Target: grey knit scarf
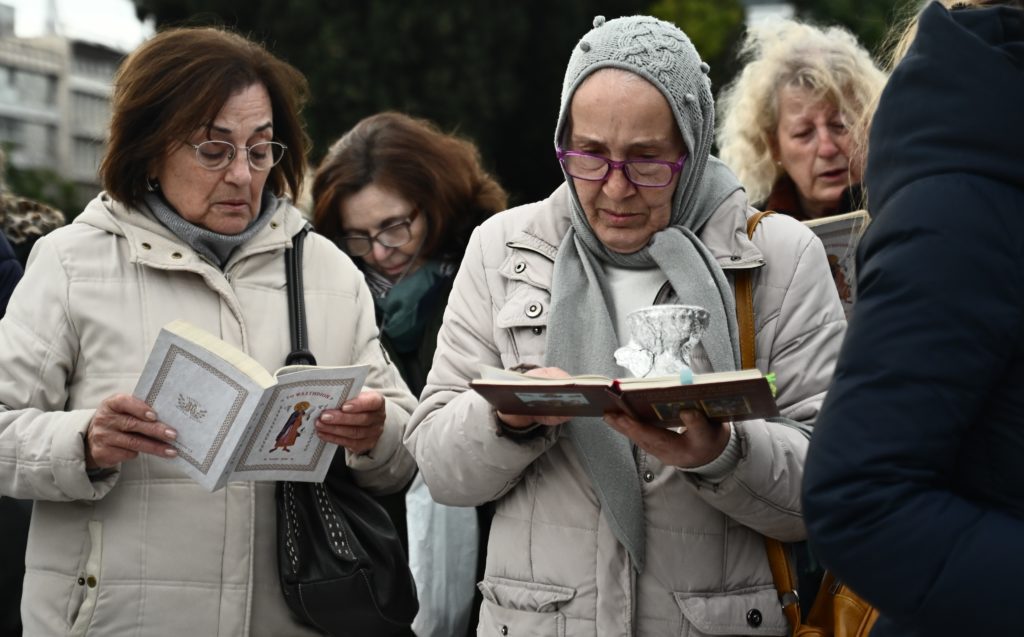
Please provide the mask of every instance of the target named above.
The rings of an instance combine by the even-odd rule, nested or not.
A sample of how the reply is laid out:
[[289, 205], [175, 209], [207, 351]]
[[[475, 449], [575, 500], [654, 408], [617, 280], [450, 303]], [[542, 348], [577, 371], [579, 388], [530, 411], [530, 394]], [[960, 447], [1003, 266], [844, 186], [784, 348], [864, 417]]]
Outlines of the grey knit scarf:
[[[665, 273], [681, 303], [699, 305], [711, 312], [710, 326], [702, 342], [715, 371], [737, 369], [740, 361], [734, 301], [726, 275], [696, 235], [728, 196], [741, 187], [735, 177], [721, 162], [709, 156], [714, 126], [714, 107], [705, 65], [685, 34], [675, 26], [651, 17], [637, 16], [607, 21], [595, 19], [595, 26], [574, 49], [563, 84], [561, 112], [555, 138], [557, 146], [564, 140], [571, 97], [582, 82], [597, 69], [612, 67], [636, 73], [661, 90], [671, 106], [689, 154], [675, 191], [669, 227], [655, 234], [646, 247], [630, 255], [610, 252], [593, 233], [568, 175], [572, 227], [562, 241], [555, 260], [550, 318], [547, 339], [546, 364], [562, 368], [571, 373], [601, 373], [615, 378], [627, 373], [615, 364], [613, 353], [620, 343], [606, 302], [606, 284], [600, 262], [638, 269], [657, 267]], [[640, 481], [630, 441], [596, 418], [577, 418], [565, 425], [566, 433], [574, 445], [601, 501], [602, 511], [614, 534], [627, 550], [638, 573], [644, 569], [646, 528]]]
[[222, 269], [234, 250], [252, 238], [270, 221], [277, 209], [280, 201], [269, 189], [264, 189], [261, 198], [261, 209], [256, 219], [241, 233], [234, 235], [228, 235], [214, 232], [185, 220], [166, 200], [163, 196], [155, 192], [145, 194], [143, 199], [145, 204], [159, 221], [194, 251]]

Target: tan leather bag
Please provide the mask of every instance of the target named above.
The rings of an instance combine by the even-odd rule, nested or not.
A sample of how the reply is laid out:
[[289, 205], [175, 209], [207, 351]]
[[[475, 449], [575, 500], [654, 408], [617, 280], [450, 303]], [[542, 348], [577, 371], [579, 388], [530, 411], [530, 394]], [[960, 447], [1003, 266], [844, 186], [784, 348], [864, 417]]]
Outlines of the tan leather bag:
[[[801, 619], [799, 598], [796, 591], [796, 579], [787, 549], [780, 541], [765, 537], [765, 544], [775, 586], [779, 593], [784, 612], [790, 624], [792, 637], [867, 637], [878, 618], [878, 612], [847, 586], [826, 572], [817, 596], [805, 622]], [[735, 276], [735, 289], [742, 367], [751, 368], [756, 365], [755, 334], [752, 275], [752, 270], [741, 270]], [[762, 218], [773, 213], [767, 210], [750, 217], [747, 223], [747, 235], [751, 237]]]

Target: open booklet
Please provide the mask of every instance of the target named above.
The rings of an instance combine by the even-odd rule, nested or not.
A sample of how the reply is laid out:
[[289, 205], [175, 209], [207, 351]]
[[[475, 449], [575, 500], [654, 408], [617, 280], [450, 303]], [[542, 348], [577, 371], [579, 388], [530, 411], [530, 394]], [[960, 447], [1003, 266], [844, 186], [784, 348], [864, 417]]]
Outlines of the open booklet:
[[239, 349], [185, 321], [177, 320], [163, 326], [133, 394], [153, 407], [159, 420], [174, 428], [179, 433], [173, 444], [179, 456], [169, 460], [209, 491], [215, 491], [231, 480], [260, 480], [323, 481], [337, 448], [316, 437], [314, 423], [324, 409], [336, 408], [359, 393], [370, 368], [366, 365], [340, 367], [288, 366], [271, 373]]
[[870, 221], [867, 211], [861, 210], [853, 212], [814, 219], [804, 222], [819, 238], [824, 246], [834, 281], [847, 318], [849, 318], [856, 295], [856, 273], [855, 264], [856, 250], [859, 240]]
[[662, 421], [667, 427], [679, 424], [679, 410], [690, 409], [702, 411], [711, 420], [746, 420], [780, 415], [769, 379], [756, 369], [694, 375], [692, 384], [680, 385], [678, 376], [612, 379], [601, 376], [584, 375], [561, 379], [546, 379], [481, 365], [481, 378], [472, 380], [469, 385], [502, 413], [521, 415], [572, 416], [601, 416], [606, 410], [623, 412], [645, 421]]

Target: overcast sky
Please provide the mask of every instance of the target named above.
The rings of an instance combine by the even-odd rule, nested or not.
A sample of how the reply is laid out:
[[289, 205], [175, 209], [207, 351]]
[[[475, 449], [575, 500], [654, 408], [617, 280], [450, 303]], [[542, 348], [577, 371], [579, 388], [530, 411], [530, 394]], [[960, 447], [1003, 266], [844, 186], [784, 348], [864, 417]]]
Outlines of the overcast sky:
[[59, 33], [105, 44], [128, 52], [154, 31], [152, 25], [140, 23], [136, 17], [133, 3], [129, 0], [0, 0], [0, 4], [15, 6], [16, 35], [26, 37], [41, 35], [45, 32], [46, 16], [50, 6], [55, 6], [57, 11], [57, 28]]

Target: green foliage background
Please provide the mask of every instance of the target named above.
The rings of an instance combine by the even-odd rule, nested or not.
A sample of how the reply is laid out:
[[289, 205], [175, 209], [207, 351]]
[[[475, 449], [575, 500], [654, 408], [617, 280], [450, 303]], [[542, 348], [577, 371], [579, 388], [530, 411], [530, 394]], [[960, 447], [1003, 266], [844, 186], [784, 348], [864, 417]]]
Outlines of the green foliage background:
[[314, 145], [311, 161], [315, 165], [331, 142], [362, 118], [382, 110], [393, 109], [425, 117], [478, 142], [488, 168], [496, 173], [516, 204], [548, 195], [562, 177], [553, 153], [553, 135], [564, 68], [572, 47], [590, 27], [595, 15], [617, 16], [643, 12], [646, 2], [635, 0], [615, 2], [525, 0], [503, 3], [451, 0], [440, 2], [390, 0], [345, 2], [338, 0], [291, 0], [285, 12], [280, 1], [264, 0], [135, 0], [140, 16], [155, 15], [158, 25], [223, 24], [264, 42], [269, 49], [301, 70], [310, 82], [312, 98], [305, 115]]
[[836, 24], [847, 26], [878, 59], [883, 59], [882, 54], [890, 29], [899, 29], [907, 18], [913, 15], [926, 0], [791, 0], [799, 18], [826, 25]]
[[[502, 3], [486, 3], [475, 0], [289, 0], [287, 7], [275, 0], [133, 0], [141, 17], [155, 17], [158, 27], [215, 24], [229, 27], [265, 43], [269, 49], [301, 70], [310, 82], [312, 97], [305, 114], [314, 147], [310, 159], [314, 167], [330, 144], [363, 117], [389, 108], [432, 119], [448, 130], [453, 130], [476, 141], [489, 169], [496, 173], [515, 204], [546, 197], [562, 178], [553, 151], [553, 134], [565, 64], [573, 46], [591, 26], [594, 15], [617, 16], [646, 12], [674, 22], [688, 34], [711, 67], [711, 78], [716, 92], [739, 70], [734, 56], [743, 31], [744, 9], [742, 0], [622, 0], [615, 2], [588, 0], [519, 0]], [[816, 22], [845, 24], [872, 47], [877, 45], [900, 2], [873, 0], [796, 0], [798, 15]]]
[[81, 192], [73, 182], [64, 179], [51, 169], [25, 169], [9, 165], [6, 169], [5, 185], [9, 191], [18, 195], [41, 202], [62, 211], [65, 215], [65, 219], [69, 221], [81, 211], [85, 204], [94, 196], [95, 192], [87, 195]]
[[743, 34], [745, 12], [741, 0], [657, 0], [648, 9], [650, 14], [674, 23], [688, 34], [703, 58], [712, 67], [709, 76], [715, 91], [726, 84], [739, 69], [735, 56], [738, 43]]

